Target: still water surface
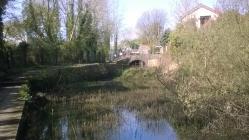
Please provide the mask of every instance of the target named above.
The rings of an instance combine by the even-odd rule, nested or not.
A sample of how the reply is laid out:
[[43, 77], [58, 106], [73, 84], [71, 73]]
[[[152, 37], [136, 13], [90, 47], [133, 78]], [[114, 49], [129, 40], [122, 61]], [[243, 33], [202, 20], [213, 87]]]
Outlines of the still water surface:
[[126, 110], [121, 111], [121, 115], [123, 119], [121, 126], [116, 129], [110, 139], [113, 140], [177, 140], [177, 136], [175, 132], [172, 127], [171, 127], [167, 121], [163, 121], [163, 120], [158, 121], [146, 120], [148, 121], [139, 120], [139, 118], [133, 113]]
[[[110, 140], [178, 140], [176, 132], [174, 130], [167, 121], [163, 120], [142, 120], [134, 113], [127, 110], [121, 110], [119, 111], [118, 111], [120, 118], [120, 124], [116, 127], [111, 128], [104, 131], [97, 131], [92, 134], [88, 135], [83, 135], [80, 128], [81, 124], [77, 123], [74, 128], [70, 127], [69, 121], [67, 117], [65, 117], [61, 118], [58, 124], [59, 126], [57, 131], [60, 131], [60, 139], [65, 140], [70, 140], [74, 134], [77, 139], [82, 139], [82, 140], [86, 139], [103, 140], [101, 139]], [[76, 129], [74, 130], [69, 130], [71, 129]]]

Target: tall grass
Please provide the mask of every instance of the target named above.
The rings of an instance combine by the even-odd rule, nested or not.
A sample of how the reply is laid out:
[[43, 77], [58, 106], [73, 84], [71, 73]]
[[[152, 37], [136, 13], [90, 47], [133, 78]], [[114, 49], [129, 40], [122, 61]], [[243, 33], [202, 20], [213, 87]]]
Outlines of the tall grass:
[[[76, 81], [73, 77], [71, 82], [66, 82], [62, 84], [58, 84], [58, 89], [64, 89], [62, 90], [56, 90], [52, 87], [53, 90], [42, 90], [47, 93], [46, 97], [50, 102], [50, 110], [55, 110], [54, 115], [51, 119], [58, 125], [61, 120], [58, 120], [59, 116], [71, 118], [69, 124], [72, 129], [81, 127], [81, 132], [85, 135], [91, 135], [97, 131], [102, 132], [110, 127], [119, 125], [119, 117], [117, 111], [124, 108], [136, 113], [141, 119], [152, 119], [156, 120], [165, 119], [171, 123], [183, 139], [203, 139], [209, 136], [217, 136], [222, 137], [227, 135], [216, 134], [219, 133], [234, 132], [227, 136], [238, 136], [245, 135], [239, 131], [234, 131], [235, 129], [225, 130], [227, 129], [222, 129], [224, 125], [230, 126], [240, 122], [233, 120], [227, 119], [227, 111], [240, 113], [240, 106], [234, 110], [227, 110], [230, 105], [226, 102], [230, 100], [230, 95], [227, 99], [221, 96], [217, 96], [205, 94], [205, 96], [193, 96], [194, 100], [185, 100], [191, 96], [183, 96], [179, 95], [179, 91], [175, 91], [171, 92], [162, 85], [157, 79], [156, 75], [157, 71], [154, 69], [131, 68], [123, 71], [121, 75], [117, 77], [105, 78], [101, 78], [96, 81], [92, 79], [79, 78], [75, 75], [83, 75], [76, 71], [70, 71], [70, 75], [73, 75], [77, 80]], [[45, 77], [50, 74], [54, 76], [55, 74], [49, 73], [39, 80], [43, 81], [52, 82]], [[234, 96], [233, 101], [238, 103], [242, 103], [239, 97]], [[247, 98], [244, 98], [243, 104], [247, 107]], [[81, 67], [81, 72], [84, 71], [86, 75], [89, 71], [85, 71], [83, 67]], [[65, 74], [69, 74], [67, 70], [60, 70]], [[217, 129], [217, 133], [211, 133], [211, 130]], [[54, 133], [55, 137], [60, 137], [59, 134]], [[219, 109], [222, 105], [224, 108], [217, 110], [217, 105]], [[218, 123], [221, 122], [225, 122], [219, 125], [214, 123]], [[54, 131], [60, 128], [54, 127]], [[177, 90], [176, 86], [171, 88]], [[229, 120], [232, 123], [225, 123]], [[82, 124], [82, 126], [77, 126], [77, 124]], [[218, 129], [216, 127], [218, 126], [222, 126]], [[38, 80], [37, 84], [41, 84]], [[76, 119], [80, 122], [75, 122]], [[220, 120], [225, 117], [226, 119]], [[45, 84], [41, 86], [47, 86]], [[34, 89], [40, 89], [35, 87]]]

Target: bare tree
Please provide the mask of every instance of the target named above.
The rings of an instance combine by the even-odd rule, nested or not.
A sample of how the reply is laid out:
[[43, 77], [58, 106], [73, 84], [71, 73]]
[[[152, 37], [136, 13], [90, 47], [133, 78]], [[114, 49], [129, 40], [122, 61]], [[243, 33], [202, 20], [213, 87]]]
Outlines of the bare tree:
[[218, 0], [217, 3], [218, 7], [224, 11], [231, 11], [231, 10], [240, 12], [241, 13], [245, 13], [249, 11], [249, 0]]
[[121, 28], [121, 14], [119, 12], [119, 5], [118, 0], [112, 0], [111, 11], [110, 15], [111, 14], [112, 29], [110, 30], [112, 30], [114, 45], [114, 53], [117, 53], [118, 44], [119, 36]]
[[180, 0], [176, 2], [176, 6], [174, 11], [176, 20], [179, 21], [180, 21], [183, 16], [189, 11], [193, 8], [198, 5], [199, 0]]
[[166, 13], [162, 10], [155, 9], [155, 10], [145, 12], [139, 19], [137, 23], [138, 32], [141, 42], [148, 45], [151, 47], [153, 47], [153, 45], [156, 45], [160, 44], [160, 40], [162, 36], [164, 29], [166, 21]]

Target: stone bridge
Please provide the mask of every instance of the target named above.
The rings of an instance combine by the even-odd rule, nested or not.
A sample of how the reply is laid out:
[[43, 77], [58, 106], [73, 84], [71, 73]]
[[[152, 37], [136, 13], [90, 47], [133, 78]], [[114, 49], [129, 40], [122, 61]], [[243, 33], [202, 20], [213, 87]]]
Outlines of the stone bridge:
[[129, 55], [131, 54], [127, 55], [126, 55], [116, 58], [114, 61], [118, 63], [127, 65], [132, 66], [140, 66], [144, 67], [142, 66], [151, 67], [155, 67], [159, 66], [161, 60], [161, 56], [163, 55], [159, 54], [135, 54]]

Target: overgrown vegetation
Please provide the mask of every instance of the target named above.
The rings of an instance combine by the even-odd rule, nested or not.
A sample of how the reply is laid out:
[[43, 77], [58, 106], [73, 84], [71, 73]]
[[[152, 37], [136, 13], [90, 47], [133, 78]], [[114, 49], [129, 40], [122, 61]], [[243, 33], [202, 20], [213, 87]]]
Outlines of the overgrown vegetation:
[[[106, 130], [118, 126], [121, 120], [118, 112], [124, 109], [134, 112], [139, 115], [143, 119], [154, 119], [154, 120], [174, 117], [183, 118], [181, 111], [181, 105], [180, 105], [173, 101], [174, 95], [166, 93], [162, 88], [163, 88], [155, 78], [155, 70], [136, 69], [134, 68], [125, 70], [121, 76], [116, 78], [111, 81], [102, 81], [101, 78], [95, 79], [85, 79], [82, 75], [90, 74], [91, 73], [87, 70], [92, 68], [80, 67], [81, 71], [77, 73], [78, 69], [73, 68], [75, 71], [66, 72], [68, 68], [63, 68], [62, 73], [76, 76], [81, 78], [76, 80], [71, 78], [69, 82], [60, 85], [60, 88], [64, 87], [64, 90], [55, 90], [47, 92], [46, 98], [50, 101], [46, 106], [42, 106], [38, 109], [28, 111], [38, 118], [44, 113], [47, 114], [46, 118], [42, 119], [45, 123], [49, 117], [49, 123], [40, 124], [42, 128], [32, 129], [32, 125], [36, 125], [35, 121], [28, 118], [26, 118], [30, 125], [26, 130], [28, 131], [23, 134], [26, 138], [32, 138], [36, 136], [43, 137], [42, 132], [49, 124], [54, 126], [48, 128], [46, 131], [50, 133], [47, 137], [53, 139], [61, 137], [62, 134], [58, 131], [62, 122], [68, 121], [68, 128], [70, 131], [69, 137], [74, 138], [81, 135], [85, 138], [94, 138], [98, 139], [98, 135], [102, 139], [109, 134], [105, 134]], [[43, 82], [52, 81], [43, 78], [39, 81], [35, 81], [35, 83], [42, 84]], [[34, 106], [38, 107], [39, 101], [35, 100], [30, 106]], [[31, 84], [31, 89], [38, 89], [34, 84]], [[131, 80], [134, 82], [136, 86], [129, 84]], [[50, 71], [46, 72], [51, 73], [50, 77], [55, 74]], [[50, 88], [46, 84], [44, 87]], [[180, 110], [175, 113], [175, 109]], [[94, 65], [95, 68], [100, 66]], [[38, 90], [32, 92], [40, 92]], [[80, 134], [76, 130], [80, 130]], [[112, 75], [104, 74], [107, 75], [112, 77]], [[29, 82], [34, 82], [33, 79]], [[66, 118], [62, 120], [61, 118]]]
[[19, 99], [22, 100], [23, 100], [27, 101], [31, 99], [30, 90], [28, 85], [27, 84], [23, 84], [25, 85], [22, 85], [19, 92], [20, 96]]
[[[156, 45], [170, 45], [170, 53], [178, 68], [174, 71], [167, 71], [165, 79], [159, 82], [156, 78], [163, 79], [163, 77], [155, 77], [158, 71], [149, 69], [128, 69], [124, 71], [118, 65], [104, 64], [69, 66], [56, 66], [42, 71], [30, 79], [28, 85], [23, 85], [20, 91], [20, 99], [31, 100], [29, 93], [33, 96], [33, 101], [29, 107], [35, 110], [32, 115], [40, 117], [34, 119], [26, 118], [34, 125], [46, 115], [46, 121], [52, 121], [45, 124], [39, 122], [42, 128], [32, 129], [26, 135], [28, 139], [33, 139], [33, 132], [41, 136], [48, 132], [52, 140], [62, 137], [54, 129], [62, 129], [55, 124], [68, 123], [69, 127], [72, 132], [72, 138], [76, 139], [75, 134], [75, 127], [77, 123], [81, 123], [81, 130], [84, 135], [91, 135], [95, 131], [109, 128], [109, 122], [118, 124], [118, 117], [113, 113], [118, 109], [124, 108], [137, 113], [142, 119], [166, 119], [170, 121], [183, 139], [204, 139], [208, 137], [248, 139], [249, 133], [249, 30], [249, 5], [247, 0], [238, 1], [232, 0], [218, 0], [221, 4], [223, 12], [216, 21], [211, 21], [198, 30], [192, 21], [177, 26], [173, 31], [168, 30], [164, 31], [165, 15], [160, 9], [145, 13], [138, 22], [141, 42], [152, 47]], [[109, 1], [70, 0], [61, 2], [55, 0], [38, 2], [32, 0], [24, 2], [23, 18], [19, 20], [12, 20], [6, 23], [5, 30], [7, 37], [18, 39], [22, 42], [18, 45], [10, 41], [3, 42], [3, 31], [2, 16], [8, 0], [1, 0], [0, 6], [0, 78], [12, 67], [34, 65], [52, 65], [81, 63], [107, 62], [109, 53], [111, 36], [114, 34], [115, 53], [117, 54], [118, 30], [111, 16]], [[189, 9], [193, 2], [184, 0], [178, 11], [181, 15]], [[54, 114], [61, 112], [67, 117], [72, 118], [71, 122], [65, 122]], [[137, 50], [139, 42], [135, 41], [124, 42], [124, 46], [128, 45], [132, 48]], [[40, 99], [32, 95], [44, 91], [47, 99]], [[67, 112], [72, 109], [79, 112]], [[50, 100], [51, 105], [47, 106]]]
[[[59, 1], [53, 0], [49, 1], [43, 0], [39, 1], [33, 0], [23, 1], [22, 5], [23, 7], [21, 15], [17, 17], [15, 11], [13, 14], [7, 13], [4, 25], [3, 24], [3, 17], [8, 0], [3, 0], [0, 4], [1, 9], [0, 14], [0, 63], [2, 67], [0, 69], [0, 76], [6, 74], [9, 69], [13, 68], [30, 66], [31, 65], [60, 65], [67, 64], [100, 63], [105, 63], [109, 58], [110, 42], [112, 34], [114, 34], [114, 27], [115, 21], [118, 15], [112, 15], [113, 6], [114, 0], [95, 1], [81, 0], [67, 0]], [[11, 4], [14, 5], [19, 2], [10, 0], [8, 5], [9, 11], [16, 9], [11, 9]]]
[[155, 75], [155, 69], [147, 69], [135, 68], [132, 68], [125, 70], [119, 78], [117, 78], [117, 80], [122, 81], [123, 85], [131, 89], [139, 89], [156, 88], [160, 88], [162, 87], [158, 81], [156, 80]]
[[248, 20], [249, 14], [241, 14], [235, 11], [225, 11], [218, 19], [207, 26], [200, 29], [197, 29], [191, 24], [178, 25], [175, 31], [170, 35], [171, 51], [173, 58], [179, 65], [178, 70], [171, 76], [171, 80], [164, 80], [167, 81], [165, 85], [170, 85], [170, 90], [177, 95], [178, 98], [184, 106], [184, 113], [189, 119], [193, 119], [199, 122], [205, 122], [205, 124], [200, 128], [202, 133], [213, 134], [217, 134], [223, 136], [230, 136], [241, 135], [248, 136], [249, 132], [249, 98], [248, 94], [249, 90], [249, 46], [248, 35], [249, 24]]
[[[234, 130], [233, 123], [238, 123], [230, 119], [229, 113], [235, 113], [232, 111], [239, 111], [236, 113], [243, 113], [239, 108], [242, 103], [246, 106], [248, 99], [245, 94], [243, 99], [239, 96], [228, 96], [210, 93], [204, 94], [198, 98], [193, 94], [184, 96], [178, 92], [182, 87], [183, 83], [180, 83], [169, 90], [164, 87], [157, 79], [155, 75], [157, 71], [154, 69], [131, 68], [123, 71], [122, 75], [116, 77], [105, 72], [106, 70], [95, 72], [96, 76], [90, 74], [94, 67], [103, 67], [99, 65], [92, 66], [70, 67], [50, 68], [42, 72], [46, 75], [36, 77], [29, 82], [33, 83], [29, 85], [33, 93], [42, 92], [46, 92], [46, 98], [50, 103], [45, 107], [41, 106], [40, 111], [30, 111], [38, 115], [41, 113], [48, 113], [49, 120], [54, 120], [42, 125], [39, 129], [32, 131], [34, 135], [25, 135], [31, 138], [35, 135], [41, 135], [42, 130], [46, 128], [49, 123], [54, 125], [45, 131], [51, 133], [50, 137], [57, 138], [61, 135], [58, 131], [62, 122], [59, 118], [64, 118], [69, 121], [70, 137], [74, 138], [77, 134], [74, 133], [76, 127], [81, 130], [83, 134], [88, 135], [85, 137], [90, 137], [94, 134], [99, 134], [104, 137], [104, 130], [118, 125], [120, 120], [117, 111], [124, 109], [134, 112], [142, 119], [156, 120], [165, 119], [169, 121], [175, 128], [181, 139], [203, 139], [209, 137], [218, 139], [231, 137], [232, 138], [239, 137], [242, 139], [246, 137], [246, 133], [242, 133]], [[58, 73], [62, 77], [69, 80], [61, 80], [66, 82], [56, 82], [60, 84], [50, 87], [51, 81], [58, 81]], [[39, 108], [39, 98], [35, 98], [34, 105]], [[112, 77], [107, 79], [102, 77], [104, 74]], [[219, 129], [216, 128], [214, 134], [213, 128], [218, 123]], [[33, 125], [37, 125], [34, 120], [29, 120]], [[226, 129], [225, 130], [223, 124], [231, 129]], [[27, 133], [31, 130], [33, 130], [31, 125]], [[78, 127], [77, 124], [83, 124]], [[234, 109], [233, 106], [239, 107]], [[175, 91], [171, 92], [173, 88]]]
[[29, 84], [31, 91], [34, 93], [38, 91], [45, 92], [51, 92], [51, 91], [55, 92], [67, 90], [68, 87], [65, 85], [71, 85], [77, 83], [81, 83], [93, 81], [103, 80], [110, 80], [120, 75], [122, 71], [122, 67], [118, 65], [110, 64], [90, 64], [86, 65], [64, 66], [52, 67], [42, 70], [32, 77], [30, 77]]

